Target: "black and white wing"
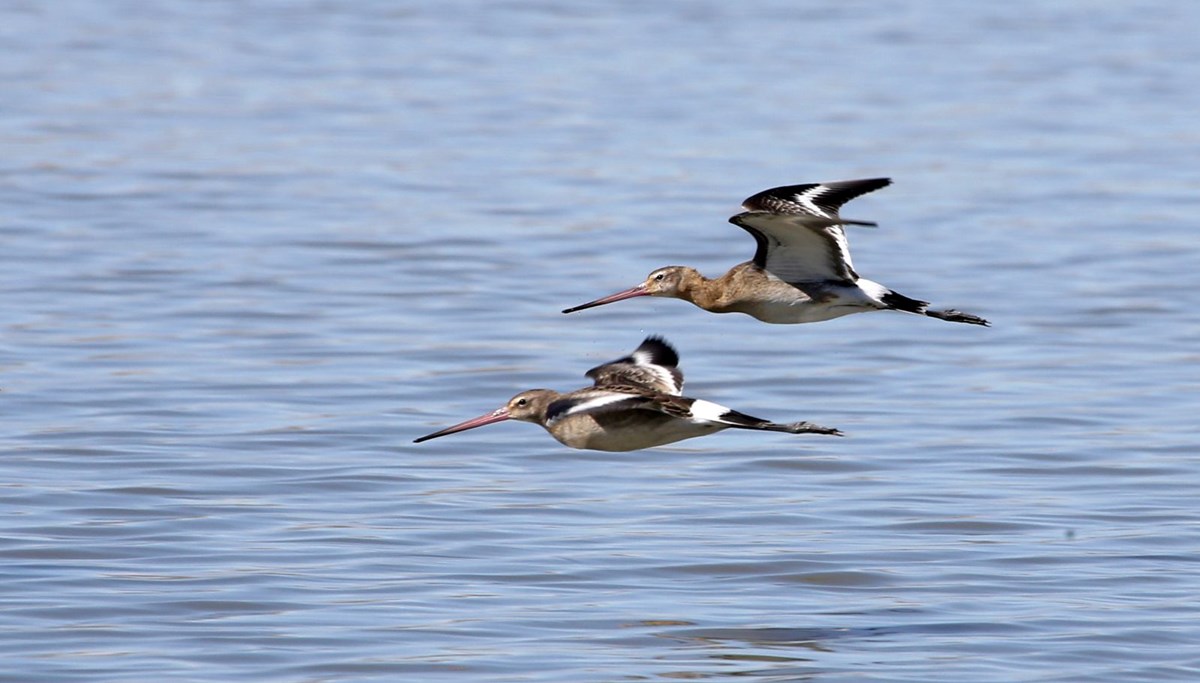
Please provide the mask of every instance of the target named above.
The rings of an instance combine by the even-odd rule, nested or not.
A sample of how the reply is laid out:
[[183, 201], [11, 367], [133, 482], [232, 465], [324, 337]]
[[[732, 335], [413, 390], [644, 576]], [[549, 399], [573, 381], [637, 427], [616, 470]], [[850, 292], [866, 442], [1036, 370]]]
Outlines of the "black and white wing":
[[546, 411], [545, 424], [548, 428], [556, 422], [569, 416], [582, 414], [601, 415], [633, 410], [648, 409], [662, 412], [653, 394], [639, 393], [636, 388], [615, 386], [611, 389], [598, 387], [576, 391], [551, 402]]
[[655, 391], [648, 392], [638, 387], [627, 385], [605, 385], [576, 391], [555, 400], [548, 406], [546, 414], [546, 426], [550, 425], [569, 416], [584, 414], [594, 416], [609, 415], [620, 412], [639, 411], [652, 411], [697, 424], [718, 424], [730, 426], [743, 426], [765, 424], [765, 420], [747, 416], [715, 403], [677, 395], [668, 395]]
[[629, 387], [635, 390], [647, 390], [658, 393], [677, 396], [681, 393], [683, 385], [683, 374], [678, 368], [679, 358], [677, 352], [662, 337], [652, 336], [646, 338], [642, 343], [631, 355], [593, 368], [587, 372], [586, 376], [593, 379], [596, 388], [610, 388]]
[[756, 239], [757, 247], [753, 262], [782, 280], [790, 282], [821, 281], [855, 281], [858, 277], [853, 268], [843, 225], [876, 225], [871, 222], [841, 219], [838, 212], [842, 205], [854, 198], [889, 185], [892, 181], [887, 178], [868, 179], [785, 186], [769, 189], [747, 198], [743, 203], [744, 212], [730, 218], [730, 222], [746, 230]]

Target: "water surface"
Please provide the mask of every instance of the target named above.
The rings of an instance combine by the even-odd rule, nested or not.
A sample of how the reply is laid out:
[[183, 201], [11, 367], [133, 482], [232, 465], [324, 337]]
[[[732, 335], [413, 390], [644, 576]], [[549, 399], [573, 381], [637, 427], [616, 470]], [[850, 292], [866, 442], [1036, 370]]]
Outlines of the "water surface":
[[[10, 4], [0, 14], [6, 46], [1, 140], [0, 421], [0, 625], [1, 681], [597, 681], [687, 679], [771, 681], [1192, 681], [1200, 674], [1197, 400], [1200, 174], [1195, 163], [1200, 11], [1185, 3], [1036, 3], [798, 7], [793, 3], [96, 3]], [[725, 221], [743, 197], [776, 184], [888, 175], [896, 185], [856, 201], [845, 214], [882, 224], [850, 235], [859, 271], [904, 293], [991, 318], [990, 330], [883, 312], [805, 326], [767, 326], [742, 316], [709, 316], [679, 301], [640, 299], [564, 317], [558, 310], [635, 283], [654, 267], [678, 262], [714, 275], [751, 255], [752, 240]], [[582, 387], [584, 369], [626, 353], [650, 333], [666, 335], [680, 350], [690, 393], [775, 420], [805, 419], [844, 429], [847, 439], [732, 432], [630, 455], [571, 451], [530, 425], [506, 424], [414, 446], [412, 438], [493, 408], [527, 387]]]

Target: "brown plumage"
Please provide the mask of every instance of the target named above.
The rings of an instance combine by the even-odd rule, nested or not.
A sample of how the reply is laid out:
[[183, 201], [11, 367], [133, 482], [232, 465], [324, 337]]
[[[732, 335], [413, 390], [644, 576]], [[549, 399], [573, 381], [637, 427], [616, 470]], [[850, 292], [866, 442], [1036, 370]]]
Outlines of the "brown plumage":
[[666, 341], [658, 337], [648, 337], [631, 355], [593, 368], [586, 374], [594, 380], [594, 386], [567, 393], [544, 389], [529, 390], [515, 396], [499, 409], [416, 439], [416, 443], [510, 419], [540, 424], [558, 441], [570, 447], [606, 451], [630, 451], [667, 444], [732, 428], [795, 433], [841, 434], [838, 430], [804, 422], [779, 424], [744, 414], [714, 403], [682, 396], [683, 374], [677, 367], [678, 355]]
[[744, 211], [728, 219], [756, 238], [755, 258], [732, 268], [720, 278], [709, 279], [688, 266], [668, 266], [654, 270], [640, 285], [562, 311], [568, 313], [636, 297], [651, 296], [679, 298], [713, 313], [742, 313], [768, 323], [790, 324], [823, 321], [854, 313], [882, 310], [897, 310], [957, 322], [986, 326], [990, 323], [977, 316], [955, 310], [928, 310], [929, 303], [904, 296], [878, 283], [860, 277], [853, 267], [843, 225], [874, 226], [872, 222], [842, 219], [837, 213], [844, 203], [856, 197], [891, 184], [888, 178], [867, 179], [779, 187], [763, 191], [745, 200]]

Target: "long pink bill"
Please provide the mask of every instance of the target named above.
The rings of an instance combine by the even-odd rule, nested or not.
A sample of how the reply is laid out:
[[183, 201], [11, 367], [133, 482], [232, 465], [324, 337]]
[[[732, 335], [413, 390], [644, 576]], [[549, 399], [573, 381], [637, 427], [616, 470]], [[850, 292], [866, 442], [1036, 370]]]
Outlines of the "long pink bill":
[[589, 308], [636, 297], [649, 295], [643, 283], [636, 286], [574, 307], [562, 310], [562, 313], [566, 314]]
[[423, 436], [414, 440], [414, 443], [418, 443], [443, 436], [503, 421], [510, 418], [507, 408], [501, 408], [492, 412], [460, 423], [433, 433]]

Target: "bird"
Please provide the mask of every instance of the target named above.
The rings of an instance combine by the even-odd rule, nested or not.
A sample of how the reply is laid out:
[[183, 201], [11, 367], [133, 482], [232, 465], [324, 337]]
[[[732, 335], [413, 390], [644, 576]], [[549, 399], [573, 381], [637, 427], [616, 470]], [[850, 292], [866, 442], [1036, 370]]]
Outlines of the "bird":
[[667, 266], [653, 270], [640, 285], [561, 311], [566, 314], [639, 296], [678, 297], [712, 313], [744, 313], [766, 323], [789, 324], [820, 322], [851, 314], [880, 310], [895, 310], [953, 322], [990, 326], [984, 318], [957, 310], [932, 310], [928, 302], [911, 298], [878, 283], [859, 276], [853, 266], [843, 225], [876, 226], [874, 222], [840, 218], [839, 209], [848, 201], [891, 184], [890, 177], [782, 186], [760, 192], [743, 201], [743, 211], [728, 219], [754, 237], [757, 246], [753, 259], [733, 267], [720, 278], [710, 279], [688, 266]]
[[683, 380], [677, 351], [661, 336], [648, 336], [630, 355], [590, 369], [585, 375], [594, 381], [592, 386], [567, 393], [546, 389], [522, 391], [496, 410], [415, 439], [416, 443], [511, 419], [539, 424], [560, 443], [571, 448], [618, 452], [644, 449], [711, 434], [730, 428], [799, 434], [806, 433], [843, 436], [839, 430], [805, 422], [779, 424], [743, 413], [709, 401], [681, 396]]

